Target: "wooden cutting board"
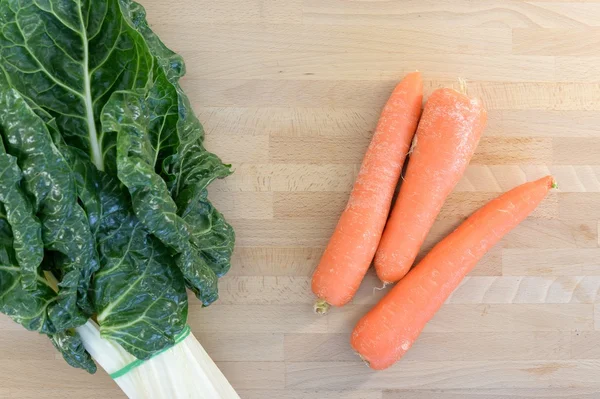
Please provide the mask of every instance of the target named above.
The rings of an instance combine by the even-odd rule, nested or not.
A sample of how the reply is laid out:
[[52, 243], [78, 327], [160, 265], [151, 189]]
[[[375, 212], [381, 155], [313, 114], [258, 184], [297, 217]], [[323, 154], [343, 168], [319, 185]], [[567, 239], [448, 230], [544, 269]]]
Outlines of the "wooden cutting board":
[[[238, 243], [232, 270], [221, 282], [221, 301], [205, 310], [192, 305], [189, 322], [193, 331], [244, 399], [370, 399], [596, 398], [600, 397], [600, 296], [600, 249], [597, 242], [600, 201], [600, 2], [467, 0], [446, 1], [240, 0], [143, 0], [154, 29], [167, 44], [186, 58], [188, 73], [183, 85], [207, 131], [206, 146], [234, 165], [236, 174], [211, 186], [211, 197], [237, 229]], [[352, 304], [319, 318], [311, 313], [310, 275], [346, 201], [381, 108], [396, 82], [408, 71], [422, 70], [427, 94], [437, 87], [456, 86], [458, 76], [468, 80], [469, 93], [481, 96], [489, 111], [489, 125], [470, 167], [444, 207], [428, 239], [425, 251], [482, 203], [521, 183], [552, 172], [560, 186], [526, 222], [493, 249], [429, 324], [419, 341], [402, 362], [383, 372], [371, 372], [350, 350], [347, 339], [355, 322], [383, 295], [376, 278], [370, 274]], [[122, 394], [103, 371], [92, 377], [68, 367], [45, 338], [28, 333], [4, 317], [0, 319], [0, 398], [122, 398]]]

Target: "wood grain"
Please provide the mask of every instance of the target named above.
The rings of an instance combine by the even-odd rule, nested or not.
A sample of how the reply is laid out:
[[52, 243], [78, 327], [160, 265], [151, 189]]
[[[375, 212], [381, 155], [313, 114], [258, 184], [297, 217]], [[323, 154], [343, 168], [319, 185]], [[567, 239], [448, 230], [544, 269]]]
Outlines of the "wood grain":
[[[495, 332], [423, 333], [420, 337], [418, 342], [404, 358], [407, 362], [426, 361], [468, 361], [491, 360], [523, 360], [539, 358], [553, 360], [566, 360], [571, 358], [572, 346], [572, 333], [555, 331], [529, 331], [525, 332]], [[285, 359], [289, 362], [314, 362], [343, 361], [352, 362], [357, 360], [357, 356], [348, 345], [350, 339], [349, 334], [285, 334]], [[585, 355], [588, 359], [597, 358], [598, 350], [593, 347], [594, 351]], [[578, 344], [583, 339], [577, 339]], [[586, 335], [588, 339], [594, 337]]]
[[401, 25], [416, 29], [433, 26], [442, 28], [471, 27], [505, 27], [510, 28], [563, 27], [597, 25], [598, 21], [593, 19], [593, 13], [600, 11], [598, 5], [590, 1], [567, 5], [549, 3], [544, 0], [535, 2], [486, 0], [473, 3], [467, 0], [453, 1], [451, 4], [432, 0], [399, 2], [389, 1], [375, 8], [368, 1], [347, 3], [343, 0], [327, 1], [311, 0], [304, 3], [305, 18], [312, 22], [333, 23], [342, 23], [350, 25]]
[[419, 391], [400, 390], [388, 391], [384, 393], [383, 399], [428, 399], [432, 398], [441, 399], [537, 399], [541, 398], [550, 399], [593, 399], [597, 397], [600, 392], [600, 389], [594, 388], [580, 388], [568, 387], [570, 388], [530, 389], [527, 388], [523, 389], [503, 388], [495, 389], [483, 389], [469, 390], [465, 389], [435, 390], [417, 390]]
[[380, 372], [369, 370], [359, 362], [289, 362], [286, 366], [286, 387], [293, 389], [374, 389], [389, 390], [401, 385], [407, 388], [418, 389], [451, 389], [510, 388], [519, 389], [542, 388], [572, 388], [574, 383], [583, 388], [599, 388], [600, 384], [594, 377], [600, 364], [600, 360], [580, 360], [495, 360], [473, 361], [431, 361], [403, 362], [390, 369]]
[[[206, 131], [206, 146], [234, 166], [235, 175], [211, 185], [210, 197], [236, 228], [237, 245], [231, 272], [220, 282], [221, 301], [205, 309], [192, 299], [188, 324], [244, 399], [531, 399], [535, 398], [590, 399], [600, 397], [600, 80], [600, 0], [457, 0], [450, 2], [430, 0], [219, 0], [178, 0], [174, 2], [143, 0], [151, 25], [165, 43], [186, 58], [187, 76], [182, 83]], [[421, 252], [420, 258], [474, 210], [503, 191], [551, 172], [560, 186], [534, 214], [493, 248], [446, 302], [404, 360], [385, 372], [369, 371], [347, 344], [353, 324], [387, 292], [371, 270], [351, 304], [320, 318], [311, 313], [310, 276], [346, 202], [381, 108], [399, 78], [413, 69], [423, 71], [426, 98], [436, 87], [458, 87], [458, 76], [467, 79], [469, 94], [481, 96], [489, 112], [488, 126], [470, 166], [444, 206]], [[103, 371], [91, 377], [66, 365], [46, 338], [27, 331], [0, 315], [0, 398], [122, 398], [118, 388]]]
[[[505, 332], [528, 331], [553, 331], [561, 328], [567, 330], [594, 330], [594, 304], [481, 304], [477, 304], [445, 304], [425, 328], [424, 332]], [[327, 332], [343, 332], [350, 333], [359, 319], [370, 309], [372, 305], [347, 305], [342, 309], [328, 316]]]

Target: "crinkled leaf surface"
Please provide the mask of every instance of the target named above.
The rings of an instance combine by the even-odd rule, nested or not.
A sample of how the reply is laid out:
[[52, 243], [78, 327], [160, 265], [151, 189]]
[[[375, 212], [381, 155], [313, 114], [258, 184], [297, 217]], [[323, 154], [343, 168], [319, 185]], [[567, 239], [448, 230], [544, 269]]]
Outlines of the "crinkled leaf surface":
[[0, 202], [5, 206], [7, 223], [11, 226], [13, 240], [12, 247], [15, 253], [16, 259], [21, 271], [21, 280], [24, 288], [28, 290], [34, 290], [37, 286], [40, 265], [44, 255], [40, 224], [33, 214], [32, 206], [21, 188], [22, 173], [18, 166], [16, 158], [5, 153], [4, 148], [0, 141]]
[[[202, 258], [218, 277], [223, 275], [230, 269], [230, 260], [235, 240], [234, 231], [219, 212], [215, 210], [207, 198], [206, 188], [214, 179], [223, 178], [231, 174], [230, 165], [223, 164], [217, 156], [207, 151], [203, 145], [204, 131], [178, 81], [185, 74], [185, 66], [181, 57], [168, 49], [150, 29], [139, 6], [133, 5], [128, 15], [131, 23], [145, 39], [155, 60], [154, 70], [155, 82], [145, 97], [146, 105], [154, 116], [146, 125], [152, 151], [156, 153], [158, 147], [160, 156], [156, 155], [153, 163], [151, 158], [146, 159], [164, 179], [169, 189], [177, 208], [177, 213], [185, 222], [194, 239], [194, 244]], [[178, 118], [175, 124], [170, 116], [175, 108], [178, 112]], [[154, 143], [164, 143], [158, 146]]]
[[[228, 271], [235, 238], [232, 228], [207, 199], [207, 184], [230, 174], [230, 167], [203, 147], [203, 130], [178, 82], [186, 70], [182, 58], [168, 49], [148, 27], [142, 6], [129, 0], [0, 0], [0, 129], [8, 157], [13, 156], [22, 172], [20, 187], [41, 227], [44, 255], [41, 267], [59, 277], [59, 295], [50, 292], [42, 277], [37, 276], [33, 296], [45, 309], [38, 320], [25, 313], [22, 319], [28, 328], [51, 333], [53, 341], [72, 365], [92, 370], [75, 338], [69, 335], [70, 327], [82, 323], [92, 312], [97, 316], [102, 336], [116, 340], [138, 358], [146, 358], [172, 344], [175, 336], [184, 328], [187, 315], [186, 283], [207, 306], [217, 298], [217, 278]], [[8, 302], [17, 299], [24, 287], [33, 288], [34, 257], [19, 262], [12, 234], [29, 225], [12, 224], [2, 200], [0, 222], [0, 264], [6, 264], [6, 276], [0, 282], [0, 293]]]
[[[96, 365], [85, 349], [79, 335], [73, 330], [57, 331], [51, 322], [48, 313], [50, 306], [56, 299], [56, 292], [44, 278], [36, 272], [33, 285], [19, 284], [23, 274], [29, 277], [29, 272], [23, 269], [22, 263], [18, 266], [10, 265], [17, 260], [16, 247], [16, 240], [13, 236], [7, 215], [3, 206], [0, 207], [0, 311], [10, 316], [16, 322], [31, 330], [47, 334], [55, 347], [63, 356], [66, 362], [74, 367], [84, 369], [90, 373], [95, 373]], [[16, 163], [13, 158], [10, 162], [13, 168]], [[38, 245], [43, 249], [40, 236]], [[0, 155], [0, 158], [7, 158], [7, 155]], [[4, 173], [2, 181], [6, 178]], [[22, 200], [27, 204], [27, 199]]]
[[29, 330], [50, 334], [56, 332], [48, 314], [49, 307], [55, 300], [55, 293], [47, 282], [42, 277], [36, 278], [36, 289], [24, 289], [21, 279], [21, 269], [17, 264], [17, 259], [14, 249], [12, 231], [8, 222], [4, 205], [0, 203], [0, 312], [4, 313]]
[[[22, 325], [28, 330], [37, 331], [44, 333], [54, 333], [56, 330], [51, 321], [48, 313], [56, 299], [56, 295], [52, 289], [43, 279], [39, 278], [36, 290], [24, 289], [21, 281], [20, 268], [17, 266], [9, 264], [0, 264], [0, 311], [10, 317], [16, 322]], [[5, 253], [5, 249], [1, 249], [0, 252]]]
[[75, 183], [67, 162], [55, 146], [48, 130], [41, 118], [37, 116], [15, 90], [0, 90], [0, 127], [8, 152], [17, 157], [19, 165], [23, 171], [23, 181], [25, 190], [34, 200], [34, 209], [42, 225], [42, 237], [46, 250], [52, 252], [54, 270], [60, 280], [58, 297], [50, 311], [53, 324], [59, 329], [73, 328], [85, 323], [94, 310], [88, 296], [93, 272], [98, 269], [99, 264], [94, 241], [83, 209], [79, 206]]
[[88, 211], [88, 217], [98, 245], [102, 268], [95, 274], [94, 287], [94, 297], [98, 313], [97, 318], [102, 336], [117, 341], [126, 349], [137, 357], [143, 359], [173, 344], [176, 336], [184, 328], [187, 315], [187, 299], [183, 277], [177, 268], [173, 259], [161, 242], [151, 235], [133, 213], [127, 192], [117, 180], [95, 168], [85, 157], [73, 149], [64, 149], [69, 156], [82, 201]]
[[[42, 245], [38, 223], [36, 237], [31, 237], [31, 241], [20, 244], [15, 241], [9, 220], [15, 223], [16, 228], [20, 227], [28, 230], [38, 222], [33, 219], [31, 206], [20, 190], [18, 183], [21, 178], [21, 172], [16, 165], [15, 158], [11, 157], [4, 152], [4, 146], [0, 143], [0, 162], [4, 169], [0, 184], [2, 192], [0, 196], [0, 312], [4, 313], [29, 330], [49, 334], [57, 332], [48, 315], [49, 307], [54, 303], [56, 295], [48, 283], [38, 275], [37, 270], [33, 274], [33, 283], [31, 279], [32, 275], [30, 268], [19, 263], [23, 257], [18, 255], [18, 250], [26, 250], [20, 245]], [[30, 248], [35, 253], [39, 252], [39, 248]], [[30, 281], [23, 282], [23, 275]], [[11, 212], [6, 209], [14, 208]]]
[[73, 367], [83, 369], [91, 374], [95, 373], [97, 369], [96, 365], [90, 355], [85, 349], [82, 341], [79, 335], [74, 330], [66, 330], [49, 336], [55, 348], [60, 352], [67, 363]]
[[126, 23], [118, 0], [0, 0], [0, 50], [1, 64], [11, 86], [15, 88], [47, 117], [54, 117], [66, 142], [87, 152], [99, 169], [103, 169], [105, 164], [104, 155], [109, 150], [111, 143], [98, 136], [99, 116], [101, 110], [113, 91], [135, 87], [145, 87], [148, 81], [152, 60], [142, 37]]
[[164, 243], [177, 252], [177, 262], [184, 275], [188, 287], [193, 290], [206, 306], [217, 299], [217, 276], [203, 260], [191, 241], [191, 231], [183, 219], [177, 215], [177, 208], [167, 189], [167, 185], [154, 170], [152, 146], [147, 133], [151, 116], [144, 93], [139, 94], [126, 92], [115, 94], [105, 108], [102, 121], [104, 130], [117, 133], [117, 159], [118, 177], [129, 190], [136, 214], [148, 229]]

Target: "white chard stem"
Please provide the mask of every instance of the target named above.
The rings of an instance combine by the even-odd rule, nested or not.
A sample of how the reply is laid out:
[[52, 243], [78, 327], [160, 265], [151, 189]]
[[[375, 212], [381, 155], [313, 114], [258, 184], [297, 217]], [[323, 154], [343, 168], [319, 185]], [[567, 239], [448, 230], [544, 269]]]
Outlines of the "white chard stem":
[[[130, 399], [232, 399], [239, 399], [238, 395], [195, 337], [190, 333], [182, 342], [131, 370], [126, 374], [114, 380]], [[116, 372], [137, 359], [127, 352], [117, 343], [101, 338], [98, 326], [91, 320], [84, 325], [77, 328], [86, 349], [101, 367], [109, 374]]]

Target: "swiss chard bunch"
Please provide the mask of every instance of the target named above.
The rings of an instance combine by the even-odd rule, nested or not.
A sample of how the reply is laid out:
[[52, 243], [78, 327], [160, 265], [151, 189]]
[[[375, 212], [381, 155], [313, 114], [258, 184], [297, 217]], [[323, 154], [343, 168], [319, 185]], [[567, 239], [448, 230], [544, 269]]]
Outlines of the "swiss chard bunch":
[[142, 6], [129, 0], [0, 0], [0, 310], [28, 329], [48, 335], [70, 364], [94, 372], [95, 366], [74, 329], [93, 317], [99, 325], [102, 337], [116, 341], [137, 358], [146, 359], [173, 344], [176, 336], [185, 328], [188, 308], [186, 286], [207, 306], [217, 299], [217, 279], [228, 271], [234, 244], [234, 231], [207, 198], [206, 188], [214, 179], [229, 176], [231, 168], [203, 147], [203, 130], [178, 82], [186, 70], [182, 58], [168, 49], [148, 27]]

